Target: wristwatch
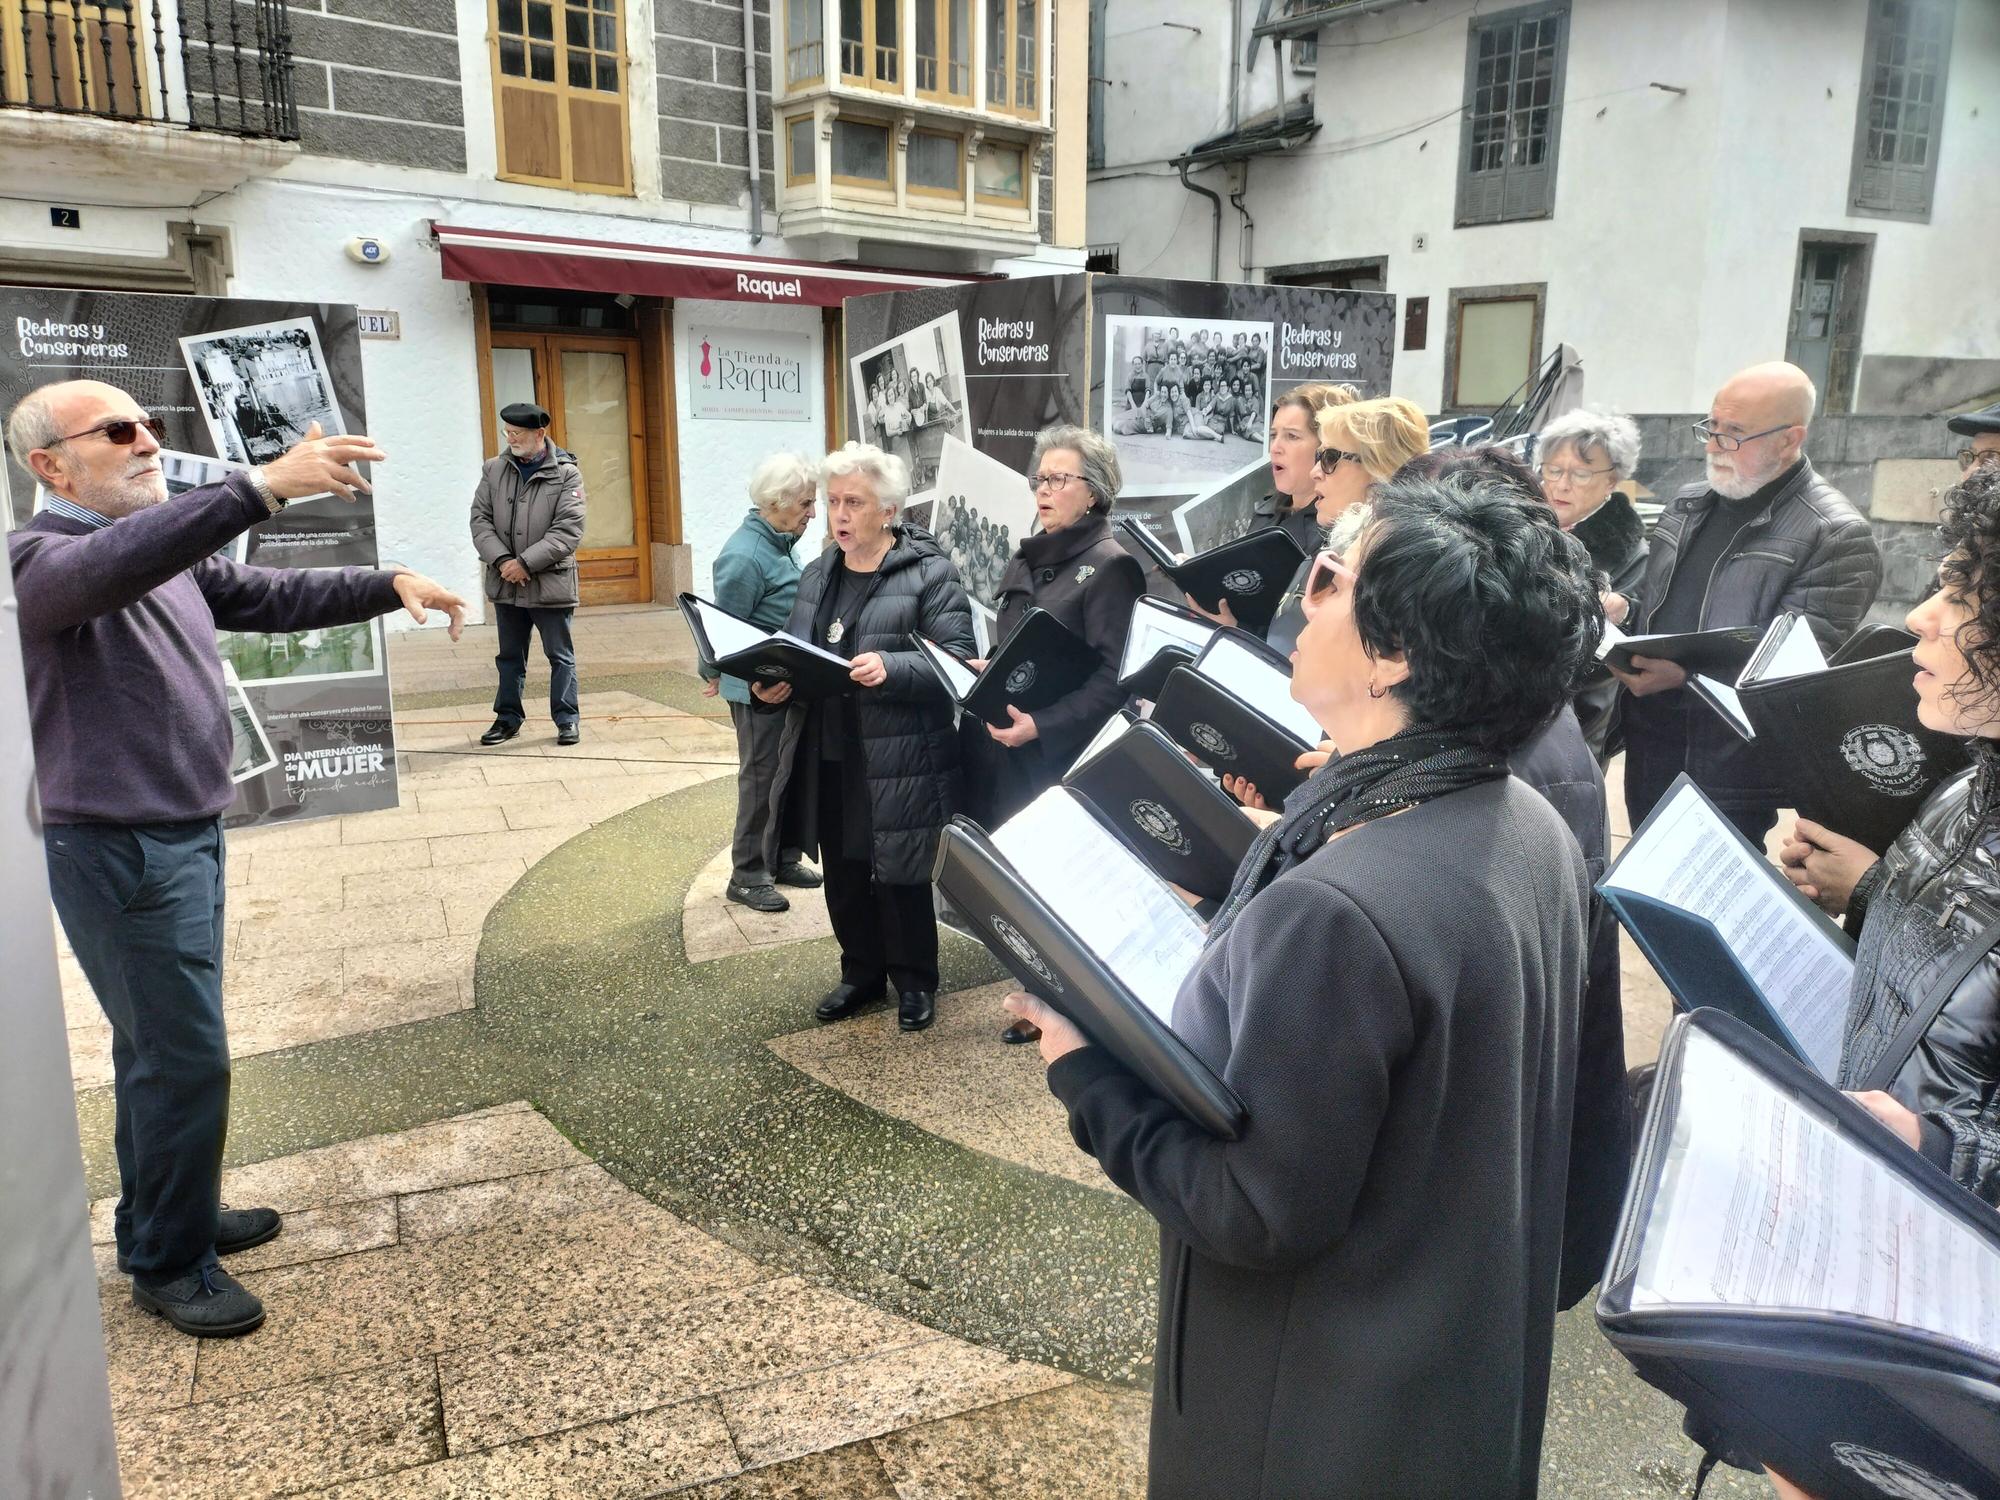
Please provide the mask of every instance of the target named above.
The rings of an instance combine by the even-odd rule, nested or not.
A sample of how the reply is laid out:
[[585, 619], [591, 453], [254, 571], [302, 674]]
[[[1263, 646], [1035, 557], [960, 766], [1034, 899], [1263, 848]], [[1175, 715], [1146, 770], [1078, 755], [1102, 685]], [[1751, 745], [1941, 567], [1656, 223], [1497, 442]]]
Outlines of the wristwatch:
[[275, 516], [285, 508], [287, 501], [277, 496], [266, 479], [262, 467], [258, 466], [247, 469], [247, 476], [259, 499], [264, 503], [270, 515]]

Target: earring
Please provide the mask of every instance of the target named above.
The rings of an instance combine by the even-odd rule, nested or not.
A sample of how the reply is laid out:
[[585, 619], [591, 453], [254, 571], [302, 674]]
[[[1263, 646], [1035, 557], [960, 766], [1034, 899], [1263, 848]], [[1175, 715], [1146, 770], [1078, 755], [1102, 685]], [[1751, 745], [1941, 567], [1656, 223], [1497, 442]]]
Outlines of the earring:
[[1368, 694], [1371, 699], [1379, 699], [1383, 696], [1386, 689], [1380, 689], [1371, 681], [1368, 685]]

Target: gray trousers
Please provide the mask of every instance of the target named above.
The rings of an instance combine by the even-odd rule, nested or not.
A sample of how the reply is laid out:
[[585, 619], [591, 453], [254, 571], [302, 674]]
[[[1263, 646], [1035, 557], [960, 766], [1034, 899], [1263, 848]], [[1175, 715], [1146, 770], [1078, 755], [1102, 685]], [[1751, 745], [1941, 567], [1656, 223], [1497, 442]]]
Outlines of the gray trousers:
[[799, 849], [778, 850], [779, 812], [776, 799], [781, 743], [788, 714], [756, 712], [750, 705], [733, 703], [729, 705], [738, 747], [737, 814], [732, 844], [733, 882], [746, 886], [771, 884], [777, 867], [800, 860]]

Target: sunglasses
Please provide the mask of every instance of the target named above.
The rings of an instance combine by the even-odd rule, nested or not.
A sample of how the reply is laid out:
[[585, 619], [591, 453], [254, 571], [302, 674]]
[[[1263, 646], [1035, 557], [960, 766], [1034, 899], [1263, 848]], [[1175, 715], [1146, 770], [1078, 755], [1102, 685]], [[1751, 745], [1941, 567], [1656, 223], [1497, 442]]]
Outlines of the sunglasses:
[[1323, 550], [1314, 557], [1301, 594], [1301, 605], [1309, 615], [1338, 593], [1340, 581], [1344, 579], [1350, 586], [1358, 580], [1358, 574], [1333, 550]]
[[165, 442], [166, 426], [163, 420], [158, 418], [114, 419], [60, 438], [57, 442], [67, 442], [98, 434], [116, 446], [129, 446], [136, 442], [141, 428], [150, 433], [157, 442]]
[[1351, 460], [1358, 463], [1362, 460], [1359, 454], [1333, 448], [1321, 448], [1316, 451], [1315, 464], [1324, 475], [1330, 475], [1341, 462]]

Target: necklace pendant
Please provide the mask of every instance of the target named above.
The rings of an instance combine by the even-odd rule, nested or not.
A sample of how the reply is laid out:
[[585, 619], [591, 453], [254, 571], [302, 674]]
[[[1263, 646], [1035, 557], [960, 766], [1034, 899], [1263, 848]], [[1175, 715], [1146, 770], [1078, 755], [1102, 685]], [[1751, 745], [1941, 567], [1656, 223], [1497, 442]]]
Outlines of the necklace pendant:
[[841, 619], [836, 617], [827, 629], [826, 638], [829, 644], [839, 644], [845, 635], [844, 625]]

